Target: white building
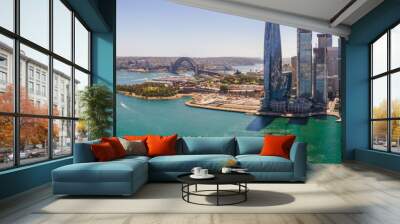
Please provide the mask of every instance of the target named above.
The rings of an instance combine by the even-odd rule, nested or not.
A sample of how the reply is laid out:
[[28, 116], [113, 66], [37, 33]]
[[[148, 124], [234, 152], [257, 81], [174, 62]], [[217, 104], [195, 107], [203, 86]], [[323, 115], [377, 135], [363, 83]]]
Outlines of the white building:
[[[32, 58], [26, 56], [24, 52], [21, 50], [20, 59], [20, 80], [21, 92], [26, 91], [28, 97], [34, 105], [38, 107], [41, 106], [48, 108], [49, 104], [49, 70], [48, 66]], [[72, 116], [72, 98], [71, 76], [55, 69], [54, 68], [53, 90], [52, 94], [53, 98], [53, 114], [57, 116], [68, 117]], [[0, 94], [5, 93], [8, 86], [14, 84], [13, 63], [13, 49], [9, 46], [1, 42], [0, 43]], [[57, 144], [65, 144], [71, 143], [71, 131], [71, 122], [62, 120], [54, 120], [55, 124], [59, 127], [59, 140]]]

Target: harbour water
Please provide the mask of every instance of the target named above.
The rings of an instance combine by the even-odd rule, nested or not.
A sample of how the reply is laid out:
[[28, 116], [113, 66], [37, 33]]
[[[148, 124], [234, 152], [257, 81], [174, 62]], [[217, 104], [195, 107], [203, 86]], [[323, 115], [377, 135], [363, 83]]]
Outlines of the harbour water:
[[[295, 134], [298, 141], [303, 141], [308, 143], [308, 158], [310, 162], [319, 163], [341, 163], [341, 123], [336, 121], [336, 117], [332, 116], [323, 116], [304, 118], [286, 118], [266, 116], [257, 116], [241, 113], [221, 111], [189, 107], [184, 104], [190, 97], [172, 100], [145, 100], [117, 94], [117, 134], [120, 136], [132, 134], [138, 135], [145, 134], [154, 134], [167, 135], [175, 133], [181, 136], [262, 136], [267, 133], [280, 134]], [[174, 75], [169, 73], [142, 73], [119, 71], [117, 75], [118, 84], [139, 83], [154, 78]]]

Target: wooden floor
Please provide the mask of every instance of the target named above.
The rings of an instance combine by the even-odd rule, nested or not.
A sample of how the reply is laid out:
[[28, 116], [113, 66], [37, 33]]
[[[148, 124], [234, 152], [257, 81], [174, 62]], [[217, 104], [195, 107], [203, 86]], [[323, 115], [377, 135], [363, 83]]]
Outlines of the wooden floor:
[[236, 224], [240, 223], [251, 224], [270, 223], [268, 224], [281, 223], [302, 223], [306, 224], [321, 223], [359, 223], [400, 224], [400, 174], [390, 172], [356, 163], [347, 163], [340, 165], [312, 165], [310, 168], [308, 182], [316, 183], [335, 193], [346, 201], [361, 201], [368, 205], [360, 213], [354, 214], [150, 214], [37, 214], [33, 213], [37, 207], [54, 200], [49, 186], [44, 186], [10, 199], [0, 202], [0, 223], [26, 223], [31, 224], [70, 223], [79, 224], [77, 223], [92, 224], [96, 223], [113, 224], [178, 224], [182, 223], [197, 224], [218, 224], [223, 223]]

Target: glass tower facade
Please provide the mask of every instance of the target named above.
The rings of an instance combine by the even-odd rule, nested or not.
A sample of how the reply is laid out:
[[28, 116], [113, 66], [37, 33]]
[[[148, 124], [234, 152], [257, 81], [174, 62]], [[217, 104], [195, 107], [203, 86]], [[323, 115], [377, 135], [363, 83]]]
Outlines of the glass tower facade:
[[293, 72], [289, 71], [288, 72], [284, 72], [273, 80], [273, 82], [271, 82], [271, 101], [285, 102], [288, 101], [289, 95], [290, 95], [290, 91], [292, 80], [292, 73]]
[[320, 104], [320, 107], [324, 108], [328, 101], [328, 97], [333, 98], [338, 90], [334, 82], [337, 81], [338, 71], [337, 61], [338, 59], [338, 47], [333, 47], [332, 42], [332, 34], [318, 34], [318, 47], [313, 49], [314, 56], [313, 69], [313, 99], [315, 103]]
[[332, 47], [332, 35], [330, 34], [317, 34], [318, 40], [318, 47], [321, 48], [325, 48]]
[[318, 48], [314, 48], [314, 71], [313, 86], [314, 84], [313, 98], [314, 102], [326, 105], [327, 101], [327, 75], [326, 56], [326, 52], [327, 48], [323, 48], [322, 47]]
[[297, 83], [297, 96], [305, 98], [311, 98], [312, 94], [312, 31], [301, 29], [297, 29], [297, 49], [298, 67], [297, 71], [298, 75]]
[[270, 109], [271, 102], [277, 94], [273, 93], [280, 90], [275, 89], [282, 85], [277, 84], [281, 78], [282, 72], [282, 59], [281, 44], [280, 29], [279, 24], [277, 24], [266, 22], [265, 27], [264, 50], [264, 96], [262, 108], [265, 111]]

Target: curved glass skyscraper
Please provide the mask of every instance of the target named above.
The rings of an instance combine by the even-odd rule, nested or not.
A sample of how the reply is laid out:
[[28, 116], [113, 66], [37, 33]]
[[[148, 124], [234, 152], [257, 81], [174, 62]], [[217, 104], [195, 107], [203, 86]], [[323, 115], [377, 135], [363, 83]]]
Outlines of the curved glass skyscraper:
[[265, 92], [263, 101], [262, 110], [269, 110], [270, 106], [271, 100], [274, 100], [274, 80], [278, 80], [282, 73], [282, 59], [281, 44], [280, 29], [279, 24], [277, 24], [266, 22], [265, 27], [264, 52], [264, 92]]

